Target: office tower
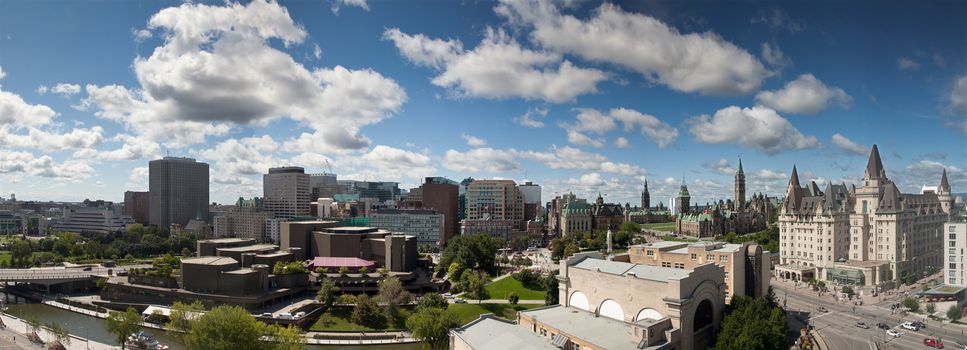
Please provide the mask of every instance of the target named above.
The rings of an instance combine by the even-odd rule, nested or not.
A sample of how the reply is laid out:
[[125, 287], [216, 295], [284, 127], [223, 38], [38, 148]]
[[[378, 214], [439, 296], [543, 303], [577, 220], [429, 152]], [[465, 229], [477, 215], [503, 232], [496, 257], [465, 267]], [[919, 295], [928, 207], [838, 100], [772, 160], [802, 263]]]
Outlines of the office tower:
[[168, 229], [172, 224], [185, 225], [191, 220], [198, 218], [208, 221], [209, 211], [209, 167], [208, 163], [196, 162], [193, 158], [171, 157], [166, 157], [162, 159], [149, 161], [149, 224]]
[[273, 214], [277, 218], [290, 219], [296, 217], [308, 217], [310, 213], [310, 193], [309, 176], [302, 167], [271, 167], [268, 174], [263, 175], [263, 207], [265, 211]]
[[443, 215], [444, 223], [443, 238], [442, 236], [439, 243], [443, 244], [459, 232], [459, 225], [458, 212], [459, 202], [458, 197], [459, 187], [456, 182], [442, 177], [426, 177], [424, 183], [419, 189], [421, 196], [422, 207], [428, 209], [433, 209], [438, 213]]
[[524, 208], [523, 195], [514, 180], [475, 180], [467, 188], [467, 220], [476, 220], [492, 219], [501, 220], [512, 220], [516, 229], [524, 229]]
[[144, 224], [149, 224], [150, 222], [149, 215], [150, 197], [149, 192], [125, 191], [124, 196], [124, 201], [122, 214], [126, 216], [131, 217], [134, 222]]

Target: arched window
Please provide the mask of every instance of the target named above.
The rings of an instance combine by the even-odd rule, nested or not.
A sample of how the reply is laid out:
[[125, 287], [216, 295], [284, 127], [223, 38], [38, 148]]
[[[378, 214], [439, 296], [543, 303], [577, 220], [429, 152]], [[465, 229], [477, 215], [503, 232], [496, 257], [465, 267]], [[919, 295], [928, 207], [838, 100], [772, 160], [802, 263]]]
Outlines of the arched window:
[[620, 321], [624, 321], [624, 313], [620, 305], [615, 301], [611, 299], [608, 299], [602, 302], [598, 310], [599, 315], [611, 318]]
[[574, 291], [569, 298], [568, 305], [577, 308], [588, 311], [590, 311], [589, 302], [585, 294], [579, 291]]
[[636, 316], [634, 320], [635, 322], [646, 319], [655, 320], [659, 320], [665, 317], [656, 310], [651, 308], [645, 308], [640, 310]]
[[707, 326], [711, 324], [714, 320], [713, 312], [714, 312], [712, 304], [708, 299], [703, 299], [699, 304], [695, 311], [694, 324], [694, 331], [698, 331]]

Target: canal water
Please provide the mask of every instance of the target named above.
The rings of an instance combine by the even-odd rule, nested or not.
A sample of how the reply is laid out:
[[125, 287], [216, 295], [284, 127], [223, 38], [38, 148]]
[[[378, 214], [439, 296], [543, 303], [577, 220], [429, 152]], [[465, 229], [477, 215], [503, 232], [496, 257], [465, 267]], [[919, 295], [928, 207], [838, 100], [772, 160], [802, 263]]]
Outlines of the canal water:
[[[18, 297], [4, 295], [4, 293], [0, 293], [0, 299], [4, 299], [7, 308], [6, 313], [25, 320], [33, 316], [43, 324], [54, 322], [61, 324], [72, 334], [105, 344], [117, 344], [115, 337], [106, 330], [105, 321], [102, 319], [68, 311], [39, 303], [32, 303]], [[307, 346], [312, 350], [331, 350], [335, 349], [356, 350], [417, 350], [422, 348], [418, 342], [409, 344], [379, 345], [329, 345], [325, 346], [315, 345]], [[164, 331], [153, 329], [146, 329], [146, 331], [153, 334], [159, 341], [170, 346], [172, 350], [184, 350], [175, 339], [173, 334]], [[15, 330], [19, 332], [24, 332], [24, 330]]]

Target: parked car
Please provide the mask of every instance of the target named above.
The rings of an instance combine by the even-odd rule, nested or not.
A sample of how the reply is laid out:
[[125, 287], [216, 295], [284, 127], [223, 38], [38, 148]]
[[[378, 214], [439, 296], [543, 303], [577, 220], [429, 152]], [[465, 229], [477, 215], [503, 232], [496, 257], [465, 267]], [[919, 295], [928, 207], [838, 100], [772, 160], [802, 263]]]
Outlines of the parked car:
[[919, 320], [916, 320], [911, 323], [919, 329], [923, 329], [927, 328], [926, 324], [923, 322]]
[[943, 343], [939, 339], [933, 338], [925, 338], [923, 342], [924, 345], [934, 348], [942, 349], [943, 347]]
[[893, 329], [890, 329], [886, 331], [886, 333], [887, 335], [893, 337], [900, 337], [901, 333]]
[[258, 316], [261, 317], [272, 318], [272, 313], [268, 312], [264, 312], [266, 313], [262, 313]]
[[83, 268], [83, 271], [92, 271], [92, 267], [88, 266], [88, 267]]
[[912, 323], [908, 321], [900, 324], [900, 327], [904, 328], [904, 329], [916, 331], [920, 329]]
[[286, 312], [287, 313], [280, 313], [278, 316], [279, 319], [292, 319], [293, 317], [294, 316], [290, 313]]
[[456, 300], [455, 298], [455, 302], [458, 303], [467, 303], [467, 301], [466, 300], [457, 298]]
[[306, 314], [305, 312], [296, 312], [298, 313], [294, 314], [294, 318], [299, 319], [303, 318]]
[[856, 327], [864, 329], [869, 329], [870, 327], [863, 322], [856, 322], [855, 325]]
[[817, 308], [817, 311], [821, 313], [825, 313], [829, 311], [824, 307], [821, 306]]
[[879, 322], [881, 323], [877, 323], [877, 327], [884, 330], [890, 329], [890, 326], [885, 323]]

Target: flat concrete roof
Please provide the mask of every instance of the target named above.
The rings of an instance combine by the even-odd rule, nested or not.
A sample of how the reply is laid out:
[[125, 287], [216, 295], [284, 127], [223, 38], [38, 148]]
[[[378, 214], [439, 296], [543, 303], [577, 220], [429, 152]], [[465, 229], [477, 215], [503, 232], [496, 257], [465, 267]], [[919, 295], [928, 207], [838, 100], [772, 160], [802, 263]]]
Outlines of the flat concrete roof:
[[292, 253], [290, 252], [286, 252], [279, 251], [275, 252], [262, 254], [258, 254], [255, 256], [260, 257], [277, 257], [281, 256], [292, 255]]
[[692, 270], [644, 265], [598, 259], [587, 257], [570, 266], [591, 271], [599, 271], [610, 274], [626, 276], [632, 274], [637, 278], [660, 282], [667, 282], [669, 279], [687, 277]]
[[273, 250], [278, 249], [278, 246], [270, 244], [256, 244], [252, 245], [236, 247], [216, 248], [217, 251], [242, 252], [262, 251], [267, 250]]
[[475, 349], [503, 349], [526, 350], [559, 350], [550, 341], [517, 325], [512, 322], [496, 318], [493, 314], [483, 314], [476, 320], [462, 327], [453, 329], [451, 333], [458, 337]]
[[259, 271], [249, 268], [241, 268], [235, 270], [225, 271], [222, 273], [229, 274], [235, 274], [242, 275], [256, 273]]
[[688, 244], [687, 242], [665, 241], [655, 242], [635, 245], [631, 247], [655, 248], [660, 249], [664, 249], [681, 246], [687, 246]]
[[252, 241], [252, 242], [256, 241], [254, 239], [236, 238], [215, 238], [217, 239], [213, 239], [201, 240], [197, 242], [214, 243], [239, 243], [248, 242]]
[[209, 256], [204, 257], [199, 257], [182, 259], [182, 263], [202, 265], [224, 265], [237, 264], [238, 262], [233, 258], [227, 257]]
[[599, 317], [586, 311], [575, 308], [557, 305], [557, 306], [520, 311], [520, 313], [537, 317], [537, 321], [554, 327], [571, 336], [591, 343], [605, 349], [637, 349], [638, 342], [634, 341], [629, 333], [630, 325], [622, 321], [615, 320], [604, 316]]

